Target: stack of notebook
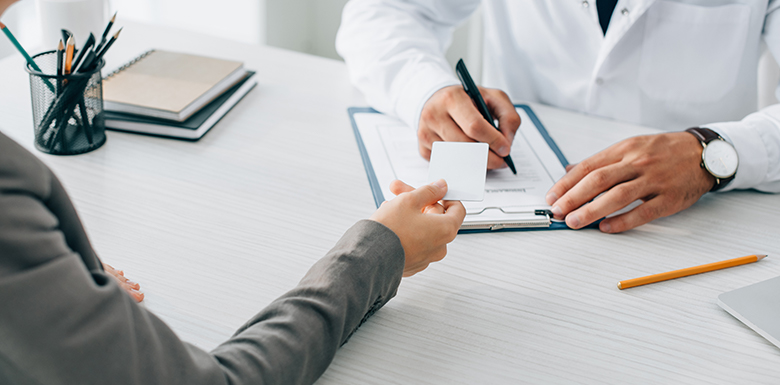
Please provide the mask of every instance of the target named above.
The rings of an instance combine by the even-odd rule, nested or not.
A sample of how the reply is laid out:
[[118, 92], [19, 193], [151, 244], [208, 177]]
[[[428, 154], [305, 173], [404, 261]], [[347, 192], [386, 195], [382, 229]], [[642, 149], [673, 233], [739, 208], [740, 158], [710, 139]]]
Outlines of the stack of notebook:
[[105, 77], [103, 81], [103, 91], [106, 129], [193, 140], [198, 140], [212, 127], [245, 95], [255, 86], [254, 72], [246, 70], [240, 62], [160, 50], [153, 50], [145, 53]]

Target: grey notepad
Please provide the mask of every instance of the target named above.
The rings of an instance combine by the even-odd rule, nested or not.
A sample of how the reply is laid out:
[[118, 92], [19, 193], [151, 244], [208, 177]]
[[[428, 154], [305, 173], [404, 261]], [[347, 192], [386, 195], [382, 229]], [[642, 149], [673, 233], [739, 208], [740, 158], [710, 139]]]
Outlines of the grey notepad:
[[775, 345], [780, 347], [780, 276], [771, 279], [718, 295], [718, 305]]

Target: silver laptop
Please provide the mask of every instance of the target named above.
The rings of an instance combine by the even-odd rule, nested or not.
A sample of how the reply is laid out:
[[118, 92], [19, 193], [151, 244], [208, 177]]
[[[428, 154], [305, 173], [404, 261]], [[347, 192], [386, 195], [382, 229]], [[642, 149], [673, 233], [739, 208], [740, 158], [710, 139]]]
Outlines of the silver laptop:
[[718, 295], [718, 305], [775, 345], [780, 347], [780, 276], [771, 279]]

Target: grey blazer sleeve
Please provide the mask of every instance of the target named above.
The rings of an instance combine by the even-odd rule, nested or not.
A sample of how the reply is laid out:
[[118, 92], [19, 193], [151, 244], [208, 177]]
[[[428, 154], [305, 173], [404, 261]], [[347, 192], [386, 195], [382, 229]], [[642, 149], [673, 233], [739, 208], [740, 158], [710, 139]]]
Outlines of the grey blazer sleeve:
[[301, 384], [314, 382], [329, 365], [336, 351], [367, 318], [394, 296], [402, 274], [404, 255], [399, 239], [392, 231], [374, 221], [361, 221], [350, 229], [327, 255], [314, 265], [297, 286], [257, 314], [230, 339], [211, 352], [206, 352], [182, 341], [156, 316], [137, 304], [102, 270], [68, 198], [58, 181], [40, 161], [0, 133], [0, 384]]

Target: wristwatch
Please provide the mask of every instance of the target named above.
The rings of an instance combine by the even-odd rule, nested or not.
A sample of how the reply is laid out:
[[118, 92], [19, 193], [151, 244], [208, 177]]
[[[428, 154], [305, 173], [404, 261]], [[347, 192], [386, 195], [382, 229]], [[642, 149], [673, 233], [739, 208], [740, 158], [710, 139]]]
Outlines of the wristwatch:
[[692, 134], [699, 140], [703, 147], [701, 167], [715, 178], [715, 183], [710, 191], [713, 192], [721, 189], [734, 179], [736, 174], [739, 162], [738, 155], [733, 145], [724, 140], [721, 136], [709, 128], [693, 127], [685, 131]]

